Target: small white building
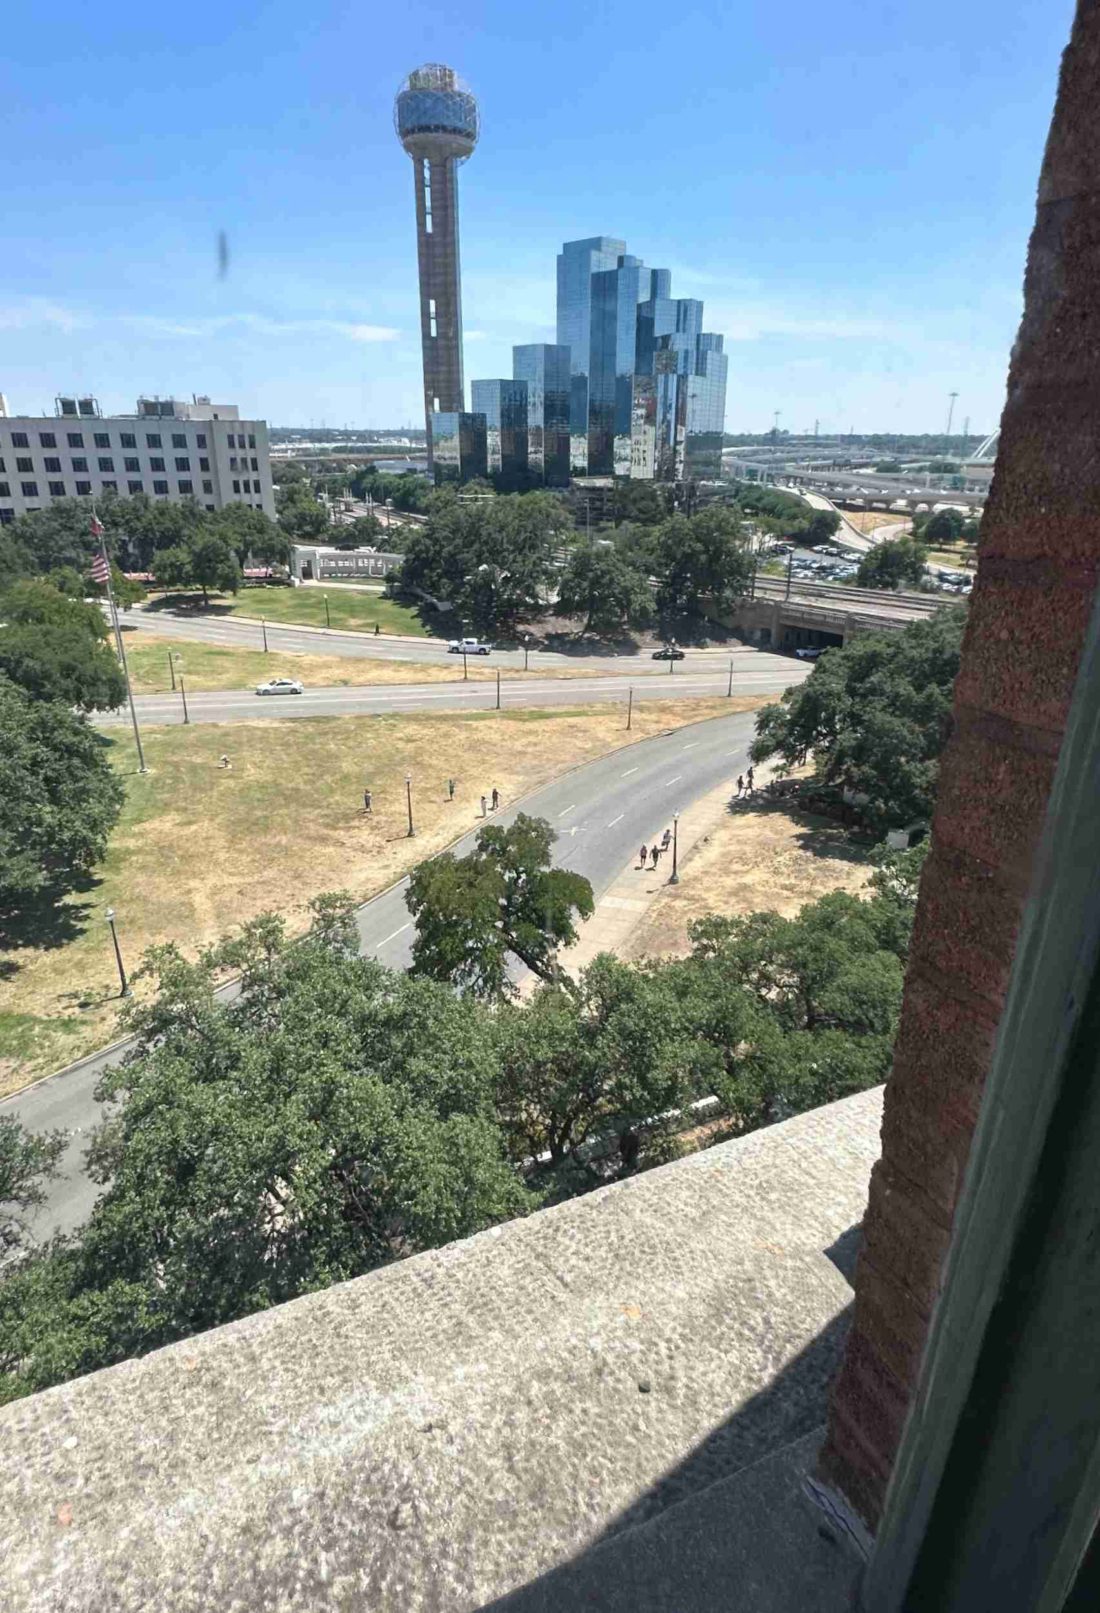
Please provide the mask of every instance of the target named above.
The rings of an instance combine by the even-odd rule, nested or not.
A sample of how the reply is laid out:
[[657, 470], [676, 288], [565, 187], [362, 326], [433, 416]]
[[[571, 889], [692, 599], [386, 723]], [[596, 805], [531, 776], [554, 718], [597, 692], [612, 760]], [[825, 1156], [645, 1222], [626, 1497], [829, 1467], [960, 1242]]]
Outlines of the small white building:
[[300, 582], [327, 580], [383, 581], [389, 573], [400, 566], [402, 559], [400, 554], [379, 551], [369, 547], [346, 549], [322, 545], [292, 545], [290, 567], [292, 578]]
[[236, 502], [275, 515], [266, 421], [240, 419], [238, 406], [215, 404], [206, 396], [194, 396], [191, 401], [140, 397], [134, 415], [103, 416], [94, 397], [57, 397], [53, 416], [0, 414], [0, 525], [64, 498], [99, 498], [109, 491], [123, 498], [140, 493], [175, 503], [192, 496], [210, 512]]

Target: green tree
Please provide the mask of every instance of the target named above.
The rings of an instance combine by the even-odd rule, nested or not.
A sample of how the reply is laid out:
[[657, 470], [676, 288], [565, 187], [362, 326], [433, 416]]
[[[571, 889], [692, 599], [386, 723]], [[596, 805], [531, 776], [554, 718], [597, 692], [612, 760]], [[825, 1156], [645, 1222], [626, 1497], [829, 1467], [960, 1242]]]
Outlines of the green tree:
[[209, 517], [208, 526], [230, 546], [242, 570], [250, 558], [266, 564], [286, 564], [289, 559], [289, 544], [285, 532], [261, 510], [246, 505], [230, 503]]
[[109, 832], [116, 821], [124, 799], [123, 786], [107, 762], [107, 743], [86, 721], [58, 702], [36, 700], [0, 673], [0, 731], [5, 739], [0, 749], [0, 914], [11, 915], [23, 903], [41, 891], [63, 892], [103, 857]]
[[557, 982], [557, 949], [576, 940], [575, 919], [589, 917], [595, 904], [590, 883], [583, 876], [551, 866], [551, 849], [557, 837], [546, 821], [520, 813], [510, 827], [493, 825], [479, 831], [474, 851], [460, 858], [449, 852], [420, 864], [411, 874], [405, 899], [417, 927], [412, 966], [414, 974], [448, 982], [480, 998], [497, 999], [515, 990], [509, 979], [509, 958], [516, 958], [543, 981]]
[[953, 605], [896, 633], [868, 634], [822, 657], [804, 682], [785, 691], [780, 703], [760, 711], [752, 754], [757, 763], [776, 756], [783, 771], [802, 764], [812, 753], [816, 772], [811, 786], [851, 792], [866, 823], [880, 832], [930, 820], [938, 776], [939, 757], [949, 730], [952, 690], [959, 662], [966, 607]]
[[330, 532], [331, 523], [328, 509], [314, 497], [308, 482], [295, 482], [282, 486], [277, 492], [278, 524], [287, 538], [292, 542], [308, 543], [326, 536]]
[[612, 496], [614, 525], [618, 527], [627, 522], [643, 526], [654, 526], [666, 519], [670, 512], [669, 493], [663, 485], [650, 481], [619, 478], [615, 483]]
[[657, 605], [662, 614], [701, 614], [705, 599], [720, 609], [748, 591], [752, 573], [752, 559], [736, 512], [715, 503], [693, 516], [674, 515], [656, 529], [654, 564], [657, 576]]
[[841, 527], [841, 519], [835, 510], [818, 510], [812, 510], [805, 530], [804, 541], [811, 545], [828, 542]]
[[867, 552], [860, 560], [856, 580], [859, 586], [888, 590], [896, 589], [905, 585], [916, 586], [923, 580], [927, 558], [927, 548], [913, 538], [903, 537], [880, 543]]
[[24, 1252], [28, 1241], [28, 1215], [46, 1202], [45, 1182], [57, 1173], [57, 1166], [65, 1145], [65, 1133], [55, 1131], [40, 1136], [29, 1132], [13, 1117], [0, 1115], [0, 1271], [14, 1255]]
[[204, 603], [208, 603], [208, 590], [237, 593], [241, 582], [241, 569], [236, 556], [226, 539], [213, 530], [201, 529], [189, 541], [177, 547], [158, 551], [154, 557], [153, 566], [154, 577], [160, 586], [170, 590], [200, 588]]
[[117, 658], [109, 645], [109, 628], [99, 607], [68, 596], [48, 581], [35, 579], [15, 583], [0, 598], [0, 672], [37, 700], [54, 701], [88, 711], [113, 709], [125, 698], [125, 684]]
[[645, 625], [653, 616], [653, 595], [645, 574], [609, 542], [578, 543], [572, 550], [560, 576], [558, 610], [564, 616], [584, 616], [584, 632], [612, 633], [626, 625]]
[[[506, 1157], [493, 1109], [492, 1020], [479, 1005], [429, 981], [409, 979], [355, 955], [355, 931], [346, 904], [322, 901], [318, 930], [292, 947], [280, 920], [269, 914], [246, 925], [241, 936], [187, 963], [172, 946], [155, 949], [144, 969], [153, 994], [135, 1001], [127, 1025], [139, 1038], [136, 1055], [104, 1075], [99, 1094], [112, 1108], [91, 1149], [91, 1169], [106, 1188], [82, 1231], [0, 1286], [0, 1363], [9, 1399], [359, 1274], [396, 1258], [462, 1237], [538, 1204]], [[231, 1003], [214, 995], [216, 977], [228, 967], [242, 971], [241, 994]]]
[[496, 1103], [512, 1157], [538, 1160], [545, 1156], [561, 1187], [574, 1188], [628, 1173], [639, 1164], [644, 1137], [650, 1157], [658, 1135], [669, 1133], [672, 1114], [710, 1086], [720, 1061], [685, 1017], [670, 974], [634, 969], [603, 953], [585, 970], [573, 991], [544, 985], [527, 1006], [507, 1005], [501, 1009], [497, 1027], [500, 1062]]

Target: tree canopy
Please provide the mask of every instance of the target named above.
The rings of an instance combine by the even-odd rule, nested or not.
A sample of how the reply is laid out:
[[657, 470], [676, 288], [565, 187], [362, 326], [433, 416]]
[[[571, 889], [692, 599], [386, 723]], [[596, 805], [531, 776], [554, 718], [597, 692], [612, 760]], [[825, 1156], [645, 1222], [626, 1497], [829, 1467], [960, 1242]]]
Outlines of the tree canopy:
[[400, 588], [452, 604], [463, 622], [485, 636], [514, 631], [518, 622], [539, 613], [554, 575], [553, 558], [572, 526], [563, 501], [548, 492], [503, 495], [467, 502], [449, 488], [430, 495], [428, 521], [408, 536], [399, 581]]
[[53, 701], [87, 711], [113, 709], [125, 698], [125, 684], [116, 655], [109, 644], [109, 629], [101, 609], [65, 594], [50, 582], [38, 579], [17, 581], [0, 595], [0, 671], [35, 699]]
[[480, 998], [498, 999], [510, 992], [509, 959], [517, 959], [542, 980], [557, 980], [556, 950], [576, 939], [575, 916], [590, 917], [594, 904], [591, 886], [585, 877], [551, 866], [551, 851], [556, 835], [547, 822], [520, 812], [510, 826], [490, 825], [479, 831], [474, 851], [461, 858], [447, 852], [419, 865], [411, 874], [405, 900], [418, 928], [413, 950], [413, 973], [452, 983]]
[[856, 581], [859, 586], [891, 590], [906, 586], [916, 587], [923, 581], [928, 551], [924, 544], [910, 537], [900, 537], [879, 543], [862, 556], [857, 573]]
[[705, 599], [720, 608], [748, 591], [754, 565], [737, 513], [716, 503], [691, 516], [675, 515], [654, 529], [653, 558], [657, 582], [656, 605], [663, 614], [700, 614]]
[[960, 656], [966, 607], [953, 605], [898, 632], [861, 635], [842, 648], [831, 649], [818, 660], [806, 681], [785, 691], [780, 702], [759, 712], [752, 752], [755, 762], [777, 757], [784, 770], [801, 764], [813, 753], [816, 785], [850, 792], [867, 824], [878, 832], [930, 821], [938, 776], [939, 757], [949, 731], [952, 691]]
[[0, 730], [5, 738], [0, 750], [0, 915], [9, 915], [36, 892], [66, 890], [103, 856], [109, 832], [117, 819], [124, 797], [122, 784], [107, 762], [107, 743], [86, 721], [58, 701], [35, 699], [0, 672]]
[[201, 589], [204, 602], [208, 601], [208, 590], [236, 593], [241, 585], [241, 569], [236, 554], [224, 537], [214, 530], [202, 527], [176, 547], [158, 551], [153, 558], [153, 573], [158, 584], [165, 589]]
[[563, 616], [585, 617], [583, 632], [611, 633], [628, 625], [645, 626], [653, 617], [653, 595], [646, 573], [624, 553], [608, 541], [578, 542], [571, 551], [560, 575], [558, 609]]
[[54, 1174], [65, 1143], [64, 1134], [56, 1131], [41, 1136], [29, 1132], [12, 1116], [0, 1115], [0, 1274], [28, 1245], [28, 1215], [44, 1203], [46, 1182]]

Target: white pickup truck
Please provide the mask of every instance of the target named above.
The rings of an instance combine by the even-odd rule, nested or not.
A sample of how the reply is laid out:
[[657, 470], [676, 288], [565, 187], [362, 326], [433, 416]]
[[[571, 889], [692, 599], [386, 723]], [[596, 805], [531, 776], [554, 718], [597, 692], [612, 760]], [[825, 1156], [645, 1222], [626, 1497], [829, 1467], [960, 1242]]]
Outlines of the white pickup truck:
[[478, 655], [488, 655], [491, 651], [491, 645], [480, 641], [476, 638], [468, 637], [462, 639], [450, 641], [448, 647], [448, 652], [455, 654]]

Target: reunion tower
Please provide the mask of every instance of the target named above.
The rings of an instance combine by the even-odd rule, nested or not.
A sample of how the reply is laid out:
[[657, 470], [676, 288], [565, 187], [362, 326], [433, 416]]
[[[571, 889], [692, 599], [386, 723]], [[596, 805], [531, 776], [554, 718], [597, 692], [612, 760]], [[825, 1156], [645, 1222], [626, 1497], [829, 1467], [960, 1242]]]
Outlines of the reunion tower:
[[395, 98], [394, 127], [414, 166], [426, 432], [429, 472], [433, 464], [433, 413], [464, 411], [457, 167], [473, 153], [480, 132], [476, 99], [450, 67], [429, 63], [410, 73]]

